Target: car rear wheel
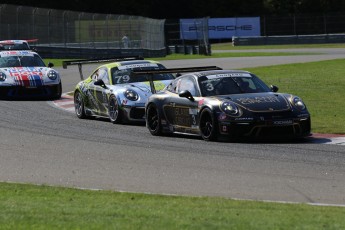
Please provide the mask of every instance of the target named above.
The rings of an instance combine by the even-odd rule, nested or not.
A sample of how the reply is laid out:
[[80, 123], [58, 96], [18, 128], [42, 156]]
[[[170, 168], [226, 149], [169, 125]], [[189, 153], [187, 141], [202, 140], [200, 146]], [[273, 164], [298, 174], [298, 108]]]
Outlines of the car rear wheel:
[[210, 109], [206, 108], [203, 110], [202, 111], [200, 117], [200, 121], [199, 125], [202, 138], [207, 141], [213, 141], [217, 140], [218, 136], [218, 127], [217, 122], [212, 113]]
[[83, 119], [87, 117], [85, 111], [84, 103], [83, 98], [80, 92], [78, 91], [77, 90], [74, 94], [74, 101], [75, 111], [78, 118]]
[[152, 135], [157, 136], [162, 134], [162, 130], [161, 125], [159, 113], [157, 108], [156, 105], [152, 104], [150, 104], [147, 109], [146, 117], [147, 127]]
[[115, 96], [113, 95], [112, 95], [109, 100], [109, 108], [108, 106], [109, 117], [110, 121], [114, 124], [118, 124], [121, 123], [121, 114], [119, 108], [118, 102]]

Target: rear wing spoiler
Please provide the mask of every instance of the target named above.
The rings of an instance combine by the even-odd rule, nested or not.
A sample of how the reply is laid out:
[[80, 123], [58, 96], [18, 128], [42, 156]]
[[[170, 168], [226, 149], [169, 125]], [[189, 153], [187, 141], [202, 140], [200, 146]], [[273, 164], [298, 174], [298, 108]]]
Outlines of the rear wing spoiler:
[[62, 63], [64, 69], [67, 69], [67, 66], [70, 65], [78, 65], [78, 69], [80, 74], [81, 81], [82, 80], [84, 79], [82, 71], [82, 65], [85, 64], [101, 63], [110, 62], [126, 61], [133, 60], [143, 60], [144, 58], [140, 56], [129, 56], [127, 57], [118, 57], [103, 59], [84, 59], [80, 60], [64, 61]]
[[217, 70], [221, 70], [223, 69], [217, 66], [205, 66], [203, 67], [195, 67], [175, 68], [166, 69], [152, 70], [133, 70], [131, 74], [135, 76], [136, 75], [141, 75], [145, 74], [149, 75], [149, 80], [151, 91], [152, 93], [156, 93], [156, 92], [153, 80], [153, 75], [155, 74], [172, 73], [170, 74], [175, 73], [179, 74], [182, 73], [187, 73], [204, 71]]

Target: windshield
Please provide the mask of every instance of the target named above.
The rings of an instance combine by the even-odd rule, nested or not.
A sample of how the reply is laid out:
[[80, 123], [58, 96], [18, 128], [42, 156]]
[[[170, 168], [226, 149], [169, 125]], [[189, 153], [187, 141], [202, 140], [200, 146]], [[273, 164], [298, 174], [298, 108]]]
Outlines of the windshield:
[[37, 55], [22, 55], [24, 56], [19, 55], [17, 56], [1, 56], [0, 61], [0, 66], [1, 68], [8, 67], [45, 67], [45, 64], [41, 58]]
[[23, 44], [0, 44], [0, 49], [5, 50], [30, 50], [30, 47], [25, 43], [21, 43]]
[[270, 92], [271, 90], [267, 85], [254, 75], [250, 74], [220, 74], [216, 75], [212, 75], [201, 77], [199, 79], [199, 83], [202, 94], [204, 96], [226, 95], [231, 94], [255, 93], [266, 92]]
[[120, 69], [116, 67], [114, 67], [111, 71], [112, 77], [112, 81], [113, 85], [117, 84], [121, 84], [139, 82], [144, 82], [149, 81], [151, 76], [153, 81], [166, 80], [171, 80], [175, 77], [171, 74], [160, 74], [146, 75], [148, 74], [142, 75], [136, 75], [134, 76], [130, 73], [134, 70], [149, 70], [166, 69], [161, 65], [157, 65], [157, 67], [147, 66], [149, 67], [130, 68]]

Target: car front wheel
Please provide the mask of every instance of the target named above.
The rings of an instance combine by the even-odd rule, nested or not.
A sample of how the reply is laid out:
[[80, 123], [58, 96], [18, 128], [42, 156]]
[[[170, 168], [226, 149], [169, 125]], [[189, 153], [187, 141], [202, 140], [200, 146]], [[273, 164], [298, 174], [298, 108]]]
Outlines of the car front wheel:
[[110, 121], [114, 124], [118, 124], [121, 123], [121, 115], [117, 99], [116, 98], [114, 95], [112, 95], [109, 100], [109, 108], [108, 106], [109, 117]]
[[200, 117], [200, 123], [199, 125], [202, 138], [207, 141], [213, 141], [217, 140], [218, 134], [218, 127], [217, 122], [212, 113], [210, 109], [206, 108], [207, 109], [202, 110]]
[[162, 130], [161, 125], [159, 113], [157, 108], [156, 105], [152, 104], [150, 104], [147, 109], [146, 119], [147, 125], [147, 127], [152, 135], [157, 136], [162, 134]]
[[61, 98], [62, 92], [62, 83], [60, 82], [59, 84], [55, 86], [54, 93], [54, 95], [52, 97], [53, 100], [57, 100]]
[[78, 91], [77, 90], [74, 94], [74, 101], [75, 111], [78, 118], [82, 119], [86, 118], [84, 103], [83, 98], [80, 92]]

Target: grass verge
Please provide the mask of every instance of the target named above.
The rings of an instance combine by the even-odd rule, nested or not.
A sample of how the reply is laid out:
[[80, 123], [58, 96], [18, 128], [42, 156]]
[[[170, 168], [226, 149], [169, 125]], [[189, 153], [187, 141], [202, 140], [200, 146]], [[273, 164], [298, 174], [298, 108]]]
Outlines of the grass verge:
[[282, 65], [253, 68], [247, 68], [245, 69], [256, 74], [269, 85], [272, 84], [279, 86], [279, 92], [286, 92], [300, 96], [306, 104], [311, 114], [312, 120], [312, 131], [318, 133], [332, 133], [345, 134], [345, 108], [344, 104], [345, 92], [344, 88], [345, 84], [345, 59], [338, 59], [336, 60]]
[[[287, 56], [308, 55], [316, 55], [321, 53], [309, 52], [224, 52], [222, 53], [214, 53], [210, 56], [196, 54], [190, 55], [192, 54], [172, 54], [165, 56], [167, 57], [149, 58], [150, 59], [159, 61], [164, 60], [168, 60], [195, 59], [216, 58], [220, 58], [241, 57], [248, 57], [269, 56]], [[54, 63], [55, 68], [56, 67], [61, 67], [64, 60], [74, 60], [72, 59], [44, 59], [45, 63], [51, 62]]]
[[171, 196], [124, 193], [105, 191], [94, 191], [55, 187], [5, 183], [0, 183], [0, 229], [7, 229], [199, 229], [285, 229], [342, 229], [345, 225], [345, 208], [328, 206], [314, 206], [306, 204], [289, 204], [265, 202], [231, 200], [224, 198]]

